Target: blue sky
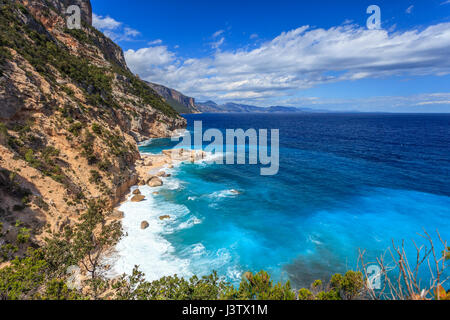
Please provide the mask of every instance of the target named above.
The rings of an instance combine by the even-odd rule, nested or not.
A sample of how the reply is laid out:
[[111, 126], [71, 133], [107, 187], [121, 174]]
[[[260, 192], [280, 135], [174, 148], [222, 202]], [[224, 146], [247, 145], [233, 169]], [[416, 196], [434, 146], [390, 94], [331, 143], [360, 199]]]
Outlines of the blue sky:
[[[234, 102], [263, 106], [276, 105], [287, 105], [322, 109], [403, 112], [450, 112], [450, 4], [450, 0], [396, 1], [370, 1], [356, 0], [326, 1], [208, 0], [177, 1], [173, 0], [144, 1], [92, 0], [95, 26], [114, 40], [124, 49], [127, 62], [131, 70], [147, 80], [169, 86], [193, 97], [198, 101], [213, 100], [219, 103]], [[365, 10], [374, 3], [381, 8], [381, 30], [368, 30], [365, 23], [370, 15]]]

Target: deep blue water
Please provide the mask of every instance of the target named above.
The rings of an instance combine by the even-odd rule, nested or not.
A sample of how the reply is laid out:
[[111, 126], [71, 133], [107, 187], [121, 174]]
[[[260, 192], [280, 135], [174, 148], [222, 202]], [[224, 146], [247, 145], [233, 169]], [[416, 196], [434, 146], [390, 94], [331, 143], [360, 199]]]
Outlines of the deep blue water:
[[[436, 229], [445, 240], [450, 240], [450, 115], [348, 114], [202, 114], [186, 116], [190, 130], [194, 120], [202, 120], [204, 129], [263, 128], [280, 130], [280, 170], [276, 176], [261, 176], [257, 165], [184, 164], [174, 169], [170, 182], [152, 200], [148, 209], [174, 215], [174, 219], [153, 231], [167, 243], [159, 258], [167, 263], [166, 272], [184, 274], [206, 274], [214, 269], [232, 281], [238, 282], [241, 272], [265, 270], [270, 271], [275, 279], [290, 279], [295, 287], [308, 284], [312, 281], [356, 266], [359, 249], [365, 249], [369, 259], [380, 255], [395, 241], [405, 240], [410, 254], [414, 253], [413, 241], [425, 243], [418, 234], [426, 229], [437, 242]], [[155, 265], [150, 261], [141, 259], [153, 248], [142, 247], [132, 255], [129, 265], [140, 264], [147, 273], [151, 273]], [[176, 145], [168, 139], [156, 139], [148, 146], [140, 148], [142, 152], [156, 153]], [[137, 246], [145, 241], [145, 234], [138, 240], [129, 242]], [[232, 194], [231, 189], [239, 190], [241, 194]]]

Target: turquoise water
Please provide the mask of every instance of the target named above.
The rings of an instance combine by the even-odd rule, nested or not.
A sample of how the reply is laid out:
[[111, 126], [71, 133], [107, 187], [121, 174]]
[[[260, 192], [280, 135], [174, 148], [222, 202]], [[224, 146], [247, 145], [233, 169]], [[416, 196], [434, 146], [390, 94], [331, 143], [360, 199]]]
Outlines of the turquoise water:
[[[426, 229], [437, 242], [436, 229], [444, 239], [450, 240], [450, 115], [321, 114], [221, 115], [186, 115], [189, 131], [195, 120], [202, 120], [204, 129], [249, 128], [280, 128], [280, 172], [274, 176], [259, 176], [259, 166], [249, 165], [183, 164], [167, 171], [173, 174], [155, 196], [152, 188], [140, 188], [149, 200], [137, 204], [127, 203], [121, 208], [125, 211], [124, 228], [128, 234], [117, 247], [120, 257], [115, 266], [117, 272], [130, 272], [134, 265], [138, 264], [150, 280], [176, 273], [180, 275], [207, 274], [214, 270], [234, 283], [238, 282], [243, 271], [268, 270], [277, 281], [290, 279], [295, 287], [307, 285], [317, 278], [327, 279], [331, 274], [357, 266], [358, 249], [365, 249], [369, 259], [381, 254], [390, 246], [392, 238], [398, 243], [403, 239], [407, 241], [409, 254], [414, 254], [413, 240], [423, 244], [423, 239], [417, 234]], [[169, 139], [155, 139], [147, 146], [140, 148], [142, 152], [157, 153], [176, 144]], [[151, 227], [146, 230], [139, 230], [141, 220], [149, 220]], [[157, 218], [165, 213], [171, 215], [171, 220], [161, 221]]]

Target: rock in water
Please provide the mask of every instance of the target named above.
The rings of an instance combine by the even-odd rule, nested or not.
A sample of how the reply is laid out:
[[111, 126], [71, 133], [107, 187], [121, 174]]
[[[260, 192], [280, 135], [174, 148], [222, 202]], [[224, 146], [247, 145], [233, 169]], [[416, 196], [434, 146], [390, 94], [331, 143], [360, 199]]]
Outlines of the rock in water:
[[145, 196], [141, 195], [136, 195], [131, 198], [131, 202], [140, 202], [144, 200], [145, 198]]
[[166, 219], [170, 219], [170, 216], [168, 215], [162, 215], [164, 216], [160, 216], [159, 219], [162, 221]]
[[155, 177], [150, 178], [147, 183], [150, 187], [158, 187], [163, 185], [163, 181], [158, 177], [154, 176]]
[[142, 221], [141, 224], [141, 229], [144, 230], [148, 228], [149, 227], [149, 223], [146, 221]]
[[132, 192], [134, 195], [140, 195], [141, 193], [139, 189], [137, 189]]

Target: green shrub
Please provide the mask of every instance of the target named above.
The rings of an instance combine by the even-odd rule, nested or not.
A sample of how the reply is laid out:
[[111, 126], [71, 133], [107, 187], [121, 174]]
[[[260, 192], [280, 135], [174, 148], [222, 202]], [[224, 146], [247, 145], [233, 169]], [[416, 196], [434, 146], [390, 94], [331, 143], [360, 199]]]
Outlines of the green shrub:
[[260, 271], [259, 273], [255, 274], [248, 272], [245, 274], [237, 292], [228, 295], [229, 299], [231, 297], [246, 300], [295, 300], [295, 294], [290, 285], [289, 281], [284, 284], [278, 283], [274, 284], [268, 273], [264, 271]]
[[46, 267], [47, 265], [43, 255], [42, 251], [29, 249], [27, 257], [22, 259], [17, 258], [11, 261], [11, 265], [0, 270], [0, 300], [16, 300], [31, 299], [38, 291], [44, 282], [46, 275]]
[[32, 167], [37, 168], [40, 166], [40, 162], [39, 160], [35, 158], [35, 153], [32, 149], [28, 149], [25, 153], [24, 157], [26, 162], [28, 162]]
[[303, 288], [298, 291], [298, 300], [314, 300], [314, 296], [310, 290]]
[[95, 134], [100, 135], [102, 134], [102, 129], [100, 125], [96, 123], [95, 122], [92, 126], [92, 130]]
[[102, 177], [99, 172], [95, 170], [91, 170], [90, 172], [90, 176], [91, 175], [89, 180], [91, 183], [95, 183], [97, 184], [101, 182]]
[[17, 242], [21, 244], [24, 244], [28, 242], [30, 238], [30, 234], [31, 230], [27, 228], [21, 228], [17, 236]]
[[99, 169], [104, 172], [109, 172], [107, 171], [111, 168], [112, 164], [109, 160], [106, 159], [104, 160], [98, 164]]
[[69, 127], [68, 131], [72, 133], [75, 137], [77, 137], [79, 136], [81, 131], [83, 127], [83, 125], [79, 122], [75, 122]]
[[351, 300], [355, 298], [360, 294], [364, 287], [364, 278], [361, 272], [349, 271], [343, 276], [340, 274], [334, 274], [330, 282], [331, 288], [348, 300]]

